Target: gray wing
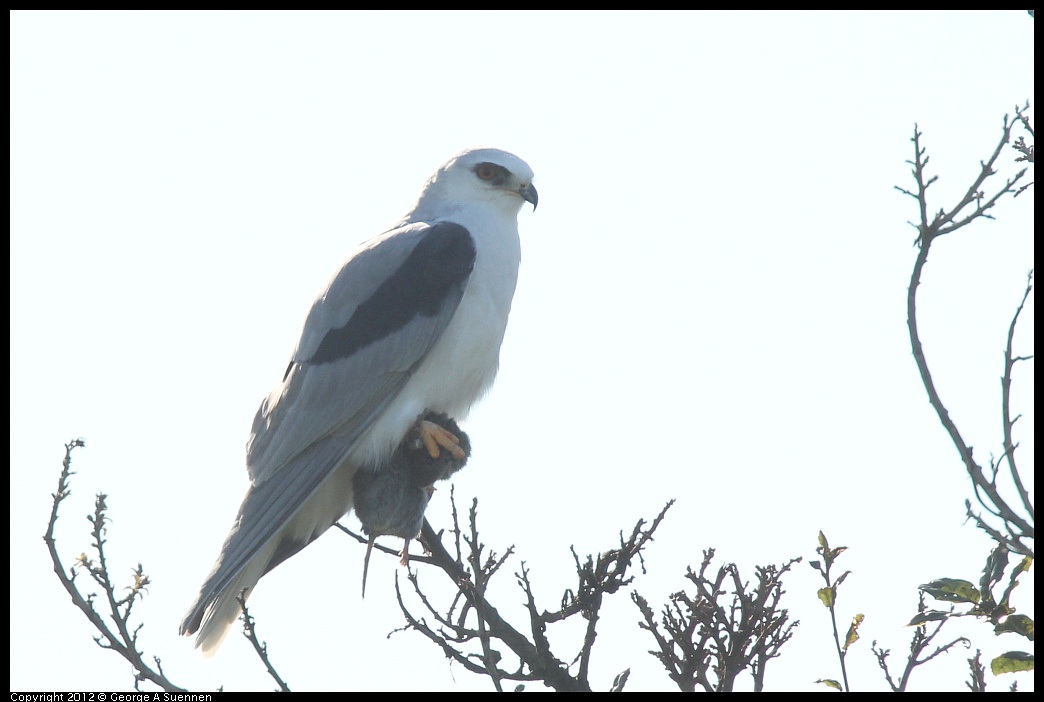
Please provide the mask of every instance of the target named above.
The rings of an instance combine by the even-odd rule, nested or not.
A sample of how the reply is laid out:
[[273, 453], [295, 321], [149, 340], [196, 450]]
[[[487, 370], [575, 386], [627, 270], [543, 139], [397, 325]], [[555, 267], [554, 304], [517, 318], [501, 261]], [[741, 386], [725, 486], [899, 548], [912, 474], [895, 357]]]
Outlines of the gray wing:
[[248, 471], [255, 486], [270, 479], [305, 449], [326, 437], [348, 437], [352, 443], [396, 394], [441, 334], [456, 311], [475, 260], [475, 245], [464, 226], [446, 223], [409, 225], [372, 240], [347, 261], [313, 305], [282, 384], [263, 402], [257, 414], [247, 449]]
[[[218, 562], [182, 626], [183, 634], [197, 630], [206, 608], [297, 514], [352, 449], [356, 442], [402, 388], [451, 320], [463, 295], [475, 258], [475, 244], [466, 228], [452, 223], [406, 225], [368, 242], [346, 262], [314, 304], [306, 320], [297, 349], [282, 381], [259, 408], [247, 448], [247, 463], [252, 483]], [[316, 533], [302, 543], [279, 544], [265, 571], [306, 545]]]

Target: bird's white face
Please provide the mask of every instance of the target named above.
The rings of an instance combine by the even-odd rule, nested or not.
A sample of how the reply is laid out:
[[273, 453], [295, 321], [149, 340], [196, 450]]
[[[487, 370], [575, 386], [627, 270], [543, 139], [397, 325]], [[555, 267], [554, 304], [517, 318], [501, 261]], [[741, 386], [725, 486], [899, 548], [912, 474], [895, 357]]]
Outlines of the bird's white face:
[[459, 199], [495, 203], [517, 213], [525, 201], [537, 206], [537, 192], [533, 184], [533, 171], [527, 163], [513, 154], [497, 149], [482, 148], [464, 151], [446, 164], [433, 179], [432, 184], [454, 194]]

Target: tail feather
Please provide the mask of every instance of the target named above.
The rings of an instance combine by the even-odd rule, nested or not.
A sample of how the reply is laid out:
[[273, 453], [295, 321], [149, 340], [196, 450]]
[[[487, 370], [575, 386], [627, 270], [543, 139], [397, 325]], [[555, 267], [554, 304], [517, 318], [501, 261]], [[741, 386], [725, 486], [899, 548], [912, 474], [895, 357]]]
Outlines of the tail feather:
[[195, 646], [208, 658], [212, 657], [224, 640], [233, 625], [241, 615], [241, 608], [237, 598], [242, 592], [245, 601], [264, 572], [271, 549], [265, 554], [259, 554], [259, 558], [252, 562], [226, 587], [219, 591], [212, 591], [205, 585], [181, 625], [180, 634], [185, 635], [196, 634]]
[[252, 532], [255, 525], [244, 522], [243, 518], [254, 495], [255, 488], [248, 490], [235, 525], [224, 543], [221, 554], [181, 624], [180, 633], [187, 636], [196, 635], [195, 645], [208, 658], [214, 654], [241, 613], [237, 597], [242, 593], [246, 599], [262, 576], [320, 536], [351, 508], [351, 480], [355, 469], [344, 463], [307, 500], [285, 525], [264, 542], [258, 544]]

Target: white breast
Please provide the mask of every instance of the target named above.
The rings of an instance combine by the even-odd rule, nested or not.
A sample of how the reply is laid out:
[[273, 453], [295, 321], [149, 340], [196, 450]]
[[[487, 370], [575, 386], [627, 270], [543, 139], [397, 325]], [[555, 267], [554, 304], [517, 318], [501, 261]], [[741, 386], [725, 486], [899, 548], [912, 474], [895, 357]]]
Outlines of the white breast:
[[521, 252], [516, 218], [502, 218], [499, 212], [486, 210], [482, 218], [459, 216], [452, 218], [471, 232], [476, 244], [476, 261], [466, 289], [454, 317], [413, 376], [386, 410], [361, 438], [348, 460], [357, 464], [375, 465], [397, 446], [420, 414], [428, 410], [443, 412], [458, 420], [464, 419], [473, 405], [492, 385], [498, 369], [500, 347], [505, 333], [512, 300], [516, 285]]

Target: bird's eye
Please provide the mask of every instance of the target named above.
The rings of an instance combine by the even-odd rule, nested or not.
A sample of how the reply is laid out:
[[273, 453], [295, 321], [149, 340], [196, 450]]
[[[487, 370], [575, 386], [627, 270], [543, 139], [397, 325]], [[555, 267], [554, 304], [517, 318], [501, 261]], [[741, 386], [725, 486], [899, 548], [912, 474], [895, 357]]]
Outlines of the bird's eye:
[[493, 181], [500, 175], [498, 169], [494, 164], [486, 163], [482, 163], [477, 166], [475, 171], [480, 180], [487, 181]]

